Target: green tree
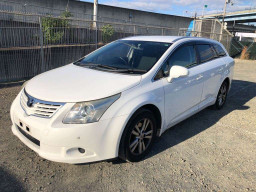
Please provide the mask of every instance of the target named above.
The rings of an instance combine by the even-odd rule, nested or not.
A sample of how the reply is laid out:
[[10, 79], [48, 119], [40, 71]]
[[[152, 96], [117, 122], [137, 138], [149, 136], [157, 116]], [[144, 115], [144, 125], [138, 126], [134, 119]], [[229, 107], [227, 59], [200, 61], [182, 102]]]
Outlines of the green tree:
[[60, 18], [55, 18], [50, 16], [50, 15], [46, 17], [43, 17], [42, 21], [42, 25], [44, 37], [44, 42], [51, 43], [55, 43], [59, 41], [63, 36], [64, 34], [64, 30], [62, 29], [69, 27], [69, 21], [66, 19], [73, 16], [72, 15], [70, 12], [66, 11], [61, 14]]
[[104, 43], [109, 42], [114, 33], [114, 29], [109, 23], [108, 25], [104, 25], [102, 28], [103, 37], [103, 41]]

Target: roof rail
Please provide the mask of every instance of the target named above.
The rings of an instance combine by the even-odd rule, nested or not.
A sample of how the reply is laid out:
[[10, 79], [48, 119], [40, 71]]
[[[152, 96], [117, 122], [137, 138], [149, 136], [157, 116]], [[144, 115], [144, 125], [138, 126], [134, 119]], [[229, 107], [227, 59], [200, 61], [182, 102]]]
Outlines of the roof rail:
[[172, 41], [173, 43], [178, 41], [179, 40], [187, 38], [192, 38], [188, 36], [181, 36], [181, 37], [176, 39]]

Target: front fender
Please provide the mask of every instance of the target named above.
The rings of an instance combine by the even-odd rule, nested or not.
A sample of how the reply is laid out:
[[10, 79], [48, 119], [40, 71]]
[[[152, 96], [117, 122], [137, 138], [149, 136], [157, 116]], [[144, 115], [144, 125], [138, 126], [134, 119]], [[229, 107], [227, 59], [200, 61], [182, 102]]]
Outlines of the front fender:
[[[125, 128], [129, 120], [136, 111], [142, 107], [146, 105], [153, 105], [159, 109], [162, 119], [161, 130], [163, 130], [164, 123], [163, 119], [164, 115], [164, 90], [161, 81], [158, 81], [154, 86], [155, 89], [151, 89], [145, 85], [142, 87], [137, 87], [133, 89], [123, 92], [119, 100], [116, 101], [104, 115], [103, 119], [109, 118], [113, 118], [122, 116], [126, 117], [122, 126], [112, 127], [106, 134], [110, 136], [107, 138], [112, 138], [112, 143], [113, 143], [115, 147], [116, 155], [118, 155], [120, 141]], [[113, 134], [115, 138], [113, 140]], [[158, 85], [160, 86], [155, 86]]]

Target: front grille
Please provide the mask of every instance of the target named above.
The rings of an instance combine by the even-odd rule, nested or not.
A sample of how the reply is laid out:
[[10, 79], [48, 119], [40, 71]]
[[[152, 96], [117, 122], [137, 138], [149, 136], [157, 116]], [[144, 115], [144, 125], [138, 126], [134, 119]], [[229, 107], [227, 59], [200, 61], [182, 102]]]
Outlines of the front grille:
[[27, 114], [27, 115], [31, 115], [39, 117], [49, 118], [53, 116], [64, 104], [65, 103], [59, 103], [44, 101], [37, 99], [31, 96], [27, 93], [26, 92], [24, 88], [21, 94], [20, 103], [22, 107]]
[[24, 136], [29, 140], [35, 144], [39, 146], [40, 146], [40, 141], [36, 139], [30, 135], [28, 134], [17, 125], [16, 125], [18, 129], [20, 132], [20, 134], [21, 132], [23, 136]]

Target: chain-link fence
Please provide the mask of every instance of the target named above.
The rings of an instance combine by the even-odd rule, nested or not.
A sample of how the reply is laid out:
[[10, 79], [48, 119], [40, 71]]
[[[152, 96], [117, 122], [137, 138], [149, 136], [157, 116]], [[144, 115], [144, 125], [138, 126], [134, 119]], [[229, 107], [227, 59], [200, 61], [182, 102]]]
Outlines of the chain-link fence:
[[0, 82], [7, 82], [20, 80], [32, 77], [43, 72], [72, 62], [76, 60], [109, 42], [128, 36], [141, 35], [178, 35], [178, 29], [167, 28], [163, 27], [121, 23], [115, 22], [109, 22], [99, 21], [95, 23], [91, 20], [66, 17], [55, 17], [51, 16], [3, 11], [0, 11]]
[[57, 17], [46, 15], [32, 14], [4, 11], [0, 11], [0, 83], [27, 79], [45, 71], [70, 63], [76, 60], [102, 46], [112, 41], [129, 36], [140, 35], [172, 35], [207, 37], [221, 41], [227, 48], [229, 44], [229, 34], [223, 34], [191, 31], [189, 35], [187, 29], [179, 29], [155, 26], [141, 25], [130, 23], [113, 22], [99, 21], [95, 22], [90, 19], [85, 19], [70, 17], [70, 15], [65, 15], [61, 17]]
[[212, 39], [221, 42], [230, 53], [231, 44], [233, 37], [233, 36], [228, 30], [224, 29], [223, 28], [222, 24], [217, 20], [216, 19], [208, 20], [210, 19], [205, 19], [203, 20], [195, 20], [194, 28], [192, 31], [188, 32], [187, 29], [181, 29], [179, 35], [187, 35], [197, 37], [202, 37]]
[[189, 36], [187, 35], [194, 37], [200, 37], [212, 39], [218, 41], [222, 43], [229, 53], [230, 50], [231, 44], [232, 39], [233, 39], [232, 35], [223, 33], [224, 34], [213, 33], [207, 32], [193, 31], [189, 31], [188, 33], [187, 29], [180, 29], [179, 32], [179, 36]]

